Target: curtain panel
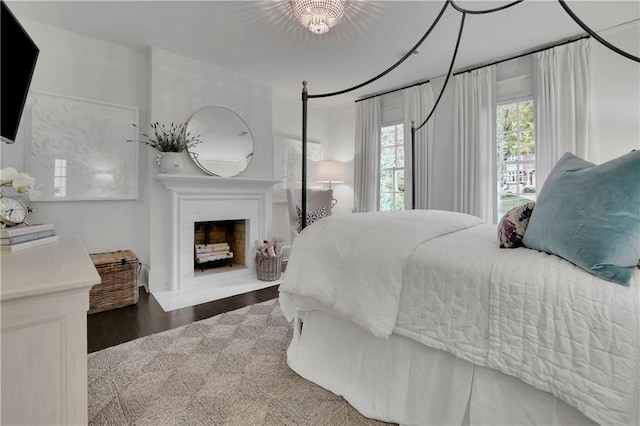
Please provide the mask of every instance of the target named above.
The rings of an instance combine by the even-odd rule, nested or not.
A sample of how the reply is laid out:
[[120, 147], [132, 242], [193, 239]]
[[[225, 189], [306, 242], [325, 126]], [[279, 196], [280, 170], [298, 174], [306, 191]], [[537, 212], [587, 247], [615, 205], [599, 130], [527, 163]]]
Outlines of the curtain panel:
[[[433, 107], [435, 99], [432, 83], [426, 83], [421, 85], [411, 87], [403, 90], [404, 104], [404, 119], [405, 137], [404, 141], [405, 151], [405, 170], [410, 172], [405, 174], [405, 208], [427, 209], [432, 208], [433, 188], [432, 189], [433, 170], [434, 117], [423, 127], [416, 132], [415, 144], [416, 170], [411, 169], [412, 160], [411, 143], [411, 121], [415, 122], [417, 128], [427, 117]], [[416, 200], [410, 200], [412, 191], [411, 182], [413, 173], [416, 178]]]
[[546, 50], [533, 54], [534, 96], [536, 140], [536, 180], [539, 191], [556, 161], [566, 152], [570, 152], [589, 161], [597, 163], [599, 159], [598, 141], [595, 114], [595, 107], [591, 92], [591, 83], [592, 73], [591, 68], [590, 39], [583, 39], [572, 43]]
[[495, 125], [495, 94], [496, 80], [495, 65], [479, 69], [454, 76], [454, 210], [478, 216], [488, 223], [495, 223], [497, 212], [496, 189], [496, 165], [495, 152], [496, 148]]
[[381, 115], [380, 97], [375, 97], [357, 103], [356, 116], [356, 134], [354, 164], [355, 173], [354, 180], [354, 203], [357, 212], [366, 212], [378, 210], [379, 190], [379, 170]]

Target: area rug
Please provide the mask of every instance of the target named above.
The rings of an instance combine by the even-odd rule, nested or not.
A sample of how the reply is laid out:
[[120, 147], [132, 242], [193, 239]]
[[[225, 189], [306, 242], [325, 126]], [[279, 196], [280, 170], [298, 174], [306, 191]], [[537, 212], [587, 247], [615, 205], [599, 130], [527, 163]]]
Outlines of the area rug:
[[363, 417], [342, 398], [300, 377], [287, 366], [286, 351], [292, 335], [292, 328], [282, 315], [277, 298], [154, 335], [148, 336], [88, 355], [89, 388], [88, 392], [89, 424], [94, 425], [379, 425], [386, 424]]

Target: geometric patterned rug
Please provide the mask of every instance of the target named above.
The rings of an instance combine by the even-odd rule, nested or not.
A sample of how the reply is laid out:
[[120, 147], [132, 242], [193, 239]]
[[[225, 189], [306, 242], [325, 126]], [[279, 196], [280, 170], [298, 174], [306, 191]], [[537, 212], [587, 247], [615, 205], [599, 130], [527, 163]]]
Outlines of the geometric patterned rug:
[[287, 366], [286, 351], [292, 336], [292, 327], [283, 317], [277, 298], [174, 329], [135, 340], [88, 355], [88, 397], [90, 425], [333, 425], [383, 425], [384, 423], [365, 418], [340, 397], [300, 377]]

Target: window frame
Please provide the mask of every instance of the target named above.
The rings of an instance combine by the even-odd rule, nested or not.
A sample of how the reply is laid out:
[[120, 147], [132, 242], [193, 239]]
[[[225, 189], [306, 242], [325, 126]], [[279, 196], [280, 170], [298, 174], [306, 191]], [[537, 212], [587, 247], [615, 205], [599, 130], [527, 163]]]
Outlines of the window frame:
[[65, 198], [67, 195], [67, 159], [61, 158], [54, 158], [54, 172], [53, 176], [54, 190], [54, 198]]
[[[393, 209], [388, 211], [398, 211], [396, 204], [396, 194], [403, 194], [402, 210], [404, 210], [406, 205], [406, 157], [407, 155], [405, 135], [406, 127], [403, 120], [395, 120], [391, 121], [385, 122], [380, 125], [380, 137], [378, 163], [377, 202], [377, 210], [382, 212], [381, 207], [382, 194], [392, 194], [392, 203]], [[382, 152], [383, 148], [382, 135], [383, 128], [393, 127], [395, 128], [396, 137], [394, 146], [396, 150], [396, 162], [397, 160], [397, 148], [402, 145], [404, 153], [402, 167], [382, 168]], [[393, 176], [393, 184], [394, 192], [382, 192], [382, 175], [383, 171], [391, 171]], [[395, 191], [398, 186], [396, 181], [397, 171], [402, 171], [404, 178], [404, 191]], [[402, 133], [402, 144], [398, 145], [398, 140], [397, 136]], [[402, 126], [402, 130], [398, 131], [398, 126]]]
[[[495, 104], [494, 113], [494, 124], [495, 144], [494, 148], [495, 164], [494, 176], [496, 196], [494, 207], [496, 211], [497, 220], [500, 221], [505, 212], [500, 212], [501, 199], [500, 182], [498, 181], [499, 175], [498, 171], [502, 165], [516, 165], [516, 196], [518, 200], [527, 198], [521, 195], [526, 194], [520, 190], [519, 179], [522, 169], [519, 167], [524, 164], [532, 164], [535, 172], [536, 158], [532, 160], [522, 160], [518, 159], [514, 160], [501, 161], [498, 157], [498, 144], [499, 136], [513, 133], [517, 133], [517, 150], [520, 154], [521, 139], [520, 134], [523, 132], [532, 132], [535, 149], [535, 156], [537, 156], [537, 141], [536, 137], [537, 133], [535, 109], [535, 100], [533, 94], [497, 100]], [[512, 104], [516, 104], [517, 121], [517, 130], [507, 132], [498, 130], [497, 119], [498, 109], [502, 106]], [[525, 129], [521, 128], [520, 123], [520, 111], [519, 104], [530, 101], [532, 103], [533, 113], [533, 127]], [[534, 185], [536, 191], [533, 200], [537, 199], [538, 191], [537, 180]]]

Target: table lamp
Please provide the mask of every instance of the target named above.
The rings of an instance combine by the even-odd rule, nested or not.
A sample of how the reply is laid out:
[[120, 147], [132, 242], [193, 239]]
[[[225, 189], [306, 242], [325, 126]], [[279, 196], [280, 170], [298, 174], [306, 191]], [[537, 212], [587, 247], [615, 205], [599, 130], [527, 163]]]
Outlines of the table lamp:
[[[329, 189], [332, 189], [332, 183], [344, 183], [346, 173], [345, 170], [345, 163], [340, 161], [328, 160], [316, 162], [315, 167], [316, 167], [315, 172], [316, 181], [320, 183], [329, 183]], [[332, 206], [333, 207], [337, 204], [337, 200], [333, 197]]]

